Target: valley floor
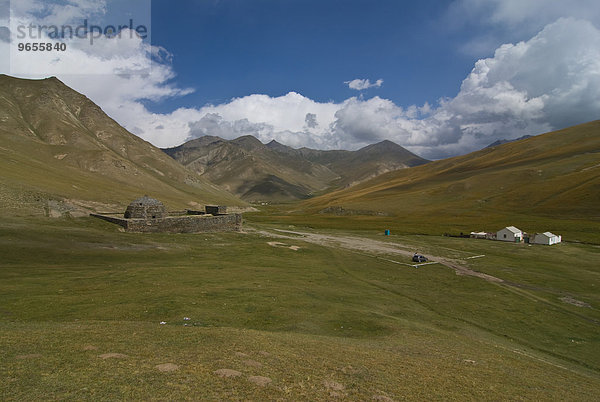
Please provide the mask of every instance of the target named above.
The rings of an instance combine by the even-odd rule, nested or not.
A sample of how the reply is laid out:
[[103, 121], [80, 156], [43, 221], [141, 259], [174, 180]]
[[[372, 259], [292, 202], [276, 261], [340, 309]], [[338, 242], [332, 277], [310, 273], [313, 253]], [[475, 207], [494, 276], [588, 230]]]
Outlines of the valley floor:
[[[538, 400], [598, 400], [600, 396], [600, 267], [600, 247], [590, 245], [563, 244], [555, 247], [531, 246], [437, 236], [390, 236], [368, 231], [336, 231], [251, 223], [243, 233], [181, 235], [124, 233], [107, 223], [90, 219], [7, 218], [0, 227], [0, 399], [5, 400], [105, 400], [109, 399], [170, 400], [200, 399], [255, 400], [453, 400], [533, 399]], [[415, 251], [426, 255], [437, 264], [417, 265], [410, 258]]]

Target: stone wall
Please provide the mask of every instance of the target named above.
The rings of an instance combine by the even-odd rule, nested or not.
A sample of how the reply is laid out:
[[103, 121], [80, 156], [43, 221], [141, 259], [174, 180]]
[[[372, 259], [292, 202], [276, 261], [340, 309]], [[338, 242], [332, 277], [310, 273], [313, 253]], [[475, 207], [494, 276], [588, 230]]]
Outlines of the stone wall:
[[240, 231], [242, 226], [242, 218], [241, 214], [233, 214], [214, 216], [195, 215], [152, 219], [129, 219], [117, 218], [105, 215], [91, 214], [92, 216], [120, 225], [130, 232], [157, 232], [180, 233], [216, 232], [231, 231]]
[[151, 219], [147, 220], [141, 219], [132, 219], [128, 220], [126, 230], [134, 232], [158, 232], [181, 233], [211, 232], [232, 231], [237, 231], [241, 230], [242, 220], [241, 214], [230, 214], [232, 215], [209, 216], [192, 216], [170, 217], [159, 219]]
[[114, 224], [116, 224], [123, 227], [123, 228], [127, 228], [127, 223], [128, 219], [101, 214], [97, 214], [91, 213], [90, 216], [104, 220]]

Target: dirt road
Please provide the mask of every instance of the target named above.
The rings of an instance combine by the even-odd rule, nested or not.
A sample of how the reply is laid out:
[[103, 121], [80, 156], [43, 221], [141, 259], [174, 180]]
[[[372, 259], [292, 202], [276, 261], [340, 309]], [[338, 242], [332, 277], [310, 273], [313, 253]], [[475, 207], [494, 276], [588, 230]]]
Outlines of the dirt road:
[[[289, 240], [299, 240], [327, 247], [347, 249], [353, 251], [371, 255], [375, 257], [383, 255], [398, 255], [404, 257], [412, 257], [414, 253], [412, 248], [396, 243], [384, 242], [372, 239], [360, 237], [294, 231], [288, 230], [274, 229], [274, 232], [259, 230], [256, 232], [265, 236]], [[454, 270], [457, 275], [478, 277], [487, 281], [497, 283], [504, 283], [504, 280], [493, 276], [472, 270], [462, 265], [457, 261], [435, 256], [429, 256], [430, 260], [441, 264]], [[387, 261], [396, 262], [392, 260]]]
[[[342, 248], [347, 250], [398, 264], [417, 267], [423, 264], [414, 264], [393, 260], [395, 255], [399, 256], [398, 260], [406, 261], [413, 256], [414, 247], [400, 244], [353, 236], [275, 229], [271, 231], [249, 229], [252, 231], [263, 236], [280, 239], [284, 239], [288, 242], [302, 241], [332, 248]], [[508, 290], [537, 303], [541, 302], [562, 310], [566, 313], [600, 325], [600, 321], [566, 309], [560, 304], [525, 289], [526, 285], [504, 280], [500, 278], [480, 272], [475, 271], [465, 266], [458, 260], [435, 256], [428, 254], [429, 260], [455, 270], [456, 275], [476, 277], [491, 283], [502, 285]], [[563, 303], [572, 303], [570, 299], [565, 301], [561, 299]]]

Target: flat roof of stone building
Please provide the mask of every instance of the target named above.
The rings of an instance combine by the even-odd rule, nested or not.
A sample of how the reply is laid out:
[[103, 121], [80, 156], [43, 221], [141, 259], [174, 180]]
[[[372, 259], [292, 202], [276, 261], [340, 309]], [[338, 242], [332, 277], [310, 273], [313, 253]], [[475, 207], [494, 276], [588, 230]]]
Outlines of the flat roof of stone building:
[[152, 198], [147, 195], [144, 195], [144, 196], [131, 202], [130, 205], [135, 205], [140, 206], [138, 205], [155, 206], [162, 206], [163, 204], [162, 202], [156, 199]]

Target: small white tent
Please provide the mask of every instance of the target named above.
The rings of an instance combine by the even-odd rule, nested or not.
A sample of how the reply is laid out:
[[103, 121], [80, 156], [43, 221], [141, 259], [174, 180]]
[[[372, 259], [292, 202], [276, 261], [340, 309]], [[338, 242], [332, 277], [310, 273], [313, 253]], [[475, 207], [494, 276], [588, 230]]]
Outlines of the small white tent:
[[533, 239], [533, 243], [536, 244], [551, 245], [561, 243], [562, 239], [563, 238], [559, 235], [554, 235], [553, 233], [549, 232], [546, 232], [542, 233], [536, 233]]
[[523, 237], [522, 231], [517, 228], [513, 226], [509, 226], [497, 232], [496, 239], [501, 241], [516, 242], [521, 242]]
[[471, 232], [470, 235], [471, 238], [482, 239], [486, 239], [487, 237], [487, 233], [485, 232]]

